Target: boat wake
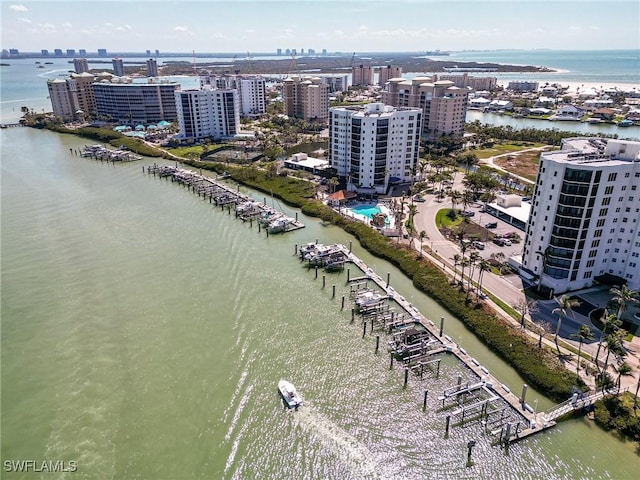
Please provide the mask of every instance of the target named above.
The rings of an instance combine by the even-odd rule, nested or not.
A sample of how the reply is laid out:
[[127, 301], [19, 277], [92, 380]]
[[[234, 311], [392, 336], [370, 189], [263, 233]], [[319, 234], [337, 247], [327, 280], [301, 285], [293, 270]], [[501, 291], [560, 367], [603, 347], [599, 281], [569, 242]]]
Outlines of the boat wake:
[[332, 421], [313, 409], [311, 405], [307, 405], [295, 413], [298, 426], [311, 435], [319, 439], [323, 446], [336, 455], [355, 478], [365, 478], [376, 479], [381, 478], [376, 463], [370, 459], [374, 456], [362, 442]]

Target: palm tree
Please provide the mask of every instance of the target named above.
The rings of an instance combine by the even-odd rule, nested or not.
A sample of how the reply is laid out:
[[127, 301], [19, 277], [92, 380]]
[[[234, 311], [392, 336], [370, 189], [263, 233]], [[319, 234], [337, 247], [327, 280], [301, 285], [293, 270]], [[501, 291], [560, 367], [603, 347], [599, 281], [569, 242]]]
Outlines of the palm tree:
[[558, 355], [560, 355], [560, 351], [558, 343], [558, 336], [562, 320], [562, 318], [570, 315], [573, 316], [573, 308], [580, 305], [579, 301], [571, 298], [566, 295], [562, 295], [560, 298], [554, 297], [558, 305], [552, 312], [552, 314], [559, 313], [559, 318], [558, 323], [556, 329], [554, 340], [558, 351]]
[[616, 383], [619, 392], [621, 385], [621, 377], [624, 376], [631, 376], [632, 372], [632, 367], [625, 362], [622, 362], [618, 367], [618, 375]]
[[571, 334], [571, 337], [579, 339], [579, 346], [577, 362], [577, 375], [579, 375], [580, 364], [581, 358], [581, 351], [583, 343], [585, 340], [589, 341], [594, 339], [594, 336], [590, 329], [588, 325], [582, 324], [578, 330], [576, 334]]
[[454, 285], [456, 283], [457, 271], [457, 267], [460, 263], [461, 259], [461, 257], [459, 254], [455, 254], [451, 259], [454, 263], [454, 276], [453, 281]]
[[475, 251], [470, 253], [469, 260], [469, 269], [470, 267], [467, 285], [467, 289], [468, 293], [471, 291], [471, 287], [472, 287], [471, 283], [475, 268], [477, 265], [478, 260], [481, 256], [476, 252]]
[[600, 351], [604, 340], [607, 335], [615, 331], [620, 327], [621, 323], [614, 315], [610, 315], [605, 307], [603, 314], [600, 320], [603, 325], [603, 329], [601, 331], [596, 354], [595, 359], [596, 368], [600, 371], [598, 360]]
[[624, 358], [626, 354], [626, 350], [624, 349], [623, 340], [627, 333], [624, 329], [618, 329], [606, 337], [605, 341], [607, 345], [607, 354], [603, 368], [601, 376], [603, 383], [606, 377], [610, 353], [614, 352], [614, 355], [620, 359]]
[[478, 266], [479, 270], [478, 279], [477, 300], [482, 290], [482, 281], [484, 276], [484, 272], [489, 271], [490, 271], [491, 267], [491, 265], [488, 261], [483, 258], [481, 258], [479, 263]]
[[339, 181], [338, 178], [334, 177], [333, 177], [327, 181], [328, 184], [332, 193], [336, 192], [335, 191], [336, 186], [339, 185]]
[[462, 194], [458, 191], [456, 190], [452, 190], [449, 194], [450, 200], [451, 198], [452, 210], [456, 211], [455, 210], [455, 206], [459, 203], [462, 198]]
[[638, 292], [634, 290], [629, 290], [626, 285], [622, 285], [620, 288], [612, 287], [609, 292], [613, 295], [612, 301], [618, 306], [617, 319], [620, 320], [623, 314], [627, 307], [627, 303], [639, 303], [640, 301], [637, 297], [638, 297]]
[[427, 231], [422, 230], [419, 234], [420, 244], [420, 257], [422, 257], [423, 253], [423, 243], [424, 239], [428, 239], [429, 238], [426, 232]]

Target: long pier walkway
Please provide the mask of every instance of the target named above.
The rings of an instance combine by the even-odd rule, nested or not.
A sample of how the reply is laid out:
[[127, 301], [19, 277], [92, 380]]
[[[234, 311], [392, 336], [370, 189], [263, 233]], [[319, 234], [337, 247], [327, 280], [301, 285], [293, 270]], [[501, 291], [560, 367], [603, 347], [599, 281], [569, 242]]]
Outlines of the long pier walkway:
[[[429, 349], [426, 355], [420, 356], [421, 360], [438, 353], [445, 352], [453, 355], [479, 378], [480, 382], [471, 386], [459, 385], [452, 394], [439, 397], [443, 400], [452, 396], [457, 396], [462, 392], [468, 393], [477, 389], [482, 389], [490, 393], [490, 398], [478, 401], [476, 405], [486, 413], [487, 404], [498, 398], [502, 399], [523, 421], [524, 428], [520, 430], [520, 421], [514, 429], [511, 424], [490, 433], [500, 434], [500, 443], [508, 444], [549, 428], [555, 426], [558, 418], [571, 412], [590, 406], [598, 399], [613, 392], [597, 392], [590, 395], [577, 395], [545, 412], [538, 412], [527, 403], [526, 398], [528, 386], [524, 383], [520, 396], [515, 394], [491, 374], [489, 370], [472, 357], [444, 331], [444, 316], [438, 325], [423, 315], [406, 299], [390, 286], [390, 274], [384, 279], [370, 268], [344, 245], [339, 245], [347, 261], [351, 263], [363, 271], [363, 276], [348, 278], [347, 282], [356, 282], [371, 281], [402, 309], [415, 322], [419, 322], [440, 345]], [[474, 406], [465, 406], [452, 413], [461, 414], [464, 422], [465, 411]], [[418, 368], [422, 369], [423, 363], [418, 363]], [[405, 366], [405, 382], [408, 368]], [[447, 417], [447, 430], [449, 427], [449, 417]]]

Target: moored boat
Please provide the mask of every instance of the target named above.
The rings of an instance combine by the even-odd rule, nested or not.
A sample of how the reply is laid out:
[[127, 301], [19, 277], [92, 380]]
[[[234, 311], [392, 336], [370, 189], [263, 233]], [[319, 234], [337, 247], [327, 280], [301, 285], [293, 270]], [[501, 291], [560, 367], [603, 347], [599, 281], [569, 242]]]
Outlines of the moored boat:
[[302, 399], [293, 384], [285, 380], [281, 379], [278, 384], [278, 389], [288, 409], [289, 408], [297, 408], [302, 405]]

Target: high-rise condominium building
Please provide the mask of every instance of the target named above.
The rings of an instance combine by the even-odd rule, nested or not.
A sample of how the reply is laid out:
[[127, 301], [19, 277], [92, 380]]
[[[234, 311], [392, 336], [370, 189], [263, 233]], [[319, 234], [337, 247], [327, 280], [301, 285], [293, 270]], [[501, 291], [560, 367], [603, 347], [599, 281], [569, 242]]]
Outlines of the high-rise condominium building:
[[74, 70], [77, 73], [81, 73], [88, 72], [89, 70], [88, 62], [86, 58], [76, 58], [73, 60]]
[[58, 78], [48, 81], [47, 85], [52, 106], [53, 113], [57, 116], [61, 117], [64, 121], [68, 121], [95, 116], [97, 112], [95, 97], [93, 91], [92, 85], [97, 78], [101, 79], [105, 77], [97, 77], [87, 72], [71, 74], [67, 79]]
[[541, 153], [541, 155], [523, 253], [523, 267], [539, 277], [540, 284], [557, 294], [590, 286], [596, 281], [605, 279], [613, 284], [626, 282], [629, 289], [640, 289], [640, 142], [597, 138], [571, 138], [563, 140], [561, 150]]
[[366, 86], [373, 85], [374, 81], [374, 72], [373, 67], [360, 64], [360, 65], [352, 67], [352, 86]]
[[204, 88], [208, 86], [212, 88], [229, 89], [236, 89], [238, 93], [240, 117], [256, 117], [266, 113], [266, 82], [264, 77], [255, 75], [200, 75], [200, 87]]
[[327, 120], [329, 113], [329, 86], [318, 77], [313, 77], [308, 79], [298, 76], [294, 76], [284, 80], [283, 93], [284, 113], [289, 116], [306, 120]]
[[238, 92], [234, 89], [215, 89], [207, 86], [199, 90], [179, 90], [175, 92], [175, 98], [179, 128], [179, 137], [191, 141], [210, 137], [216, 139], [235, 136], [238, 132], [240, 123]]
[[382, 94], [382, 100], [384, 104], [401, 107], [414, 107], [421, 108], [423, 112], [423, 128], [422, 137], [428, 141], [434, 141], [438, 138], [445, 135], [451, 135], [459, 137], [463, 136], [468, 99], [468, 91], [454, 86], [452, 81], [438, 81], [434, 82], [428, 77], [417, 77], [411, 80], [393, 79], [386, 84], [386, 89]]
[[176, 103], [174, 93], [179, 88], [179, 84], [174, 82], [159, 82], [141, 83], [125, 82], [119, 77], [111, 83], [105, 82], [96, 82], [92, 84], [97, 108], [97, 115], [130, 125], [157, 123], [162, 120], [173, 122], [177, 117]]
[[402, 66], [396, 66], [386, 65], [388, 66], [378, 68], [378, 85], [383, 86], [390, 80], [394, 78], [398, 78], [402, 76]]
[[147, 73], [146, 77], [157, 77], [158, 75], [158, 70], [157, 61], [154, 59], [149, 59], [146, 61]]
[[330, 109], [329, 126], [329, 146], [331, 166], [336, 169], [339, 176], [347, 179], [347, 188], [354, 192], [386, 194], [390, 183], [411, 181], [418, 159], [422, 114], [420, 108], [397, 108], [378, 103], [372, 103], [363, 106], [355, 107], [335, 107]]
[[125, 75], [123, 60], [117, 57], [112, 59], [113, 71], [115, 76], [119, 76], [120, 77]]

